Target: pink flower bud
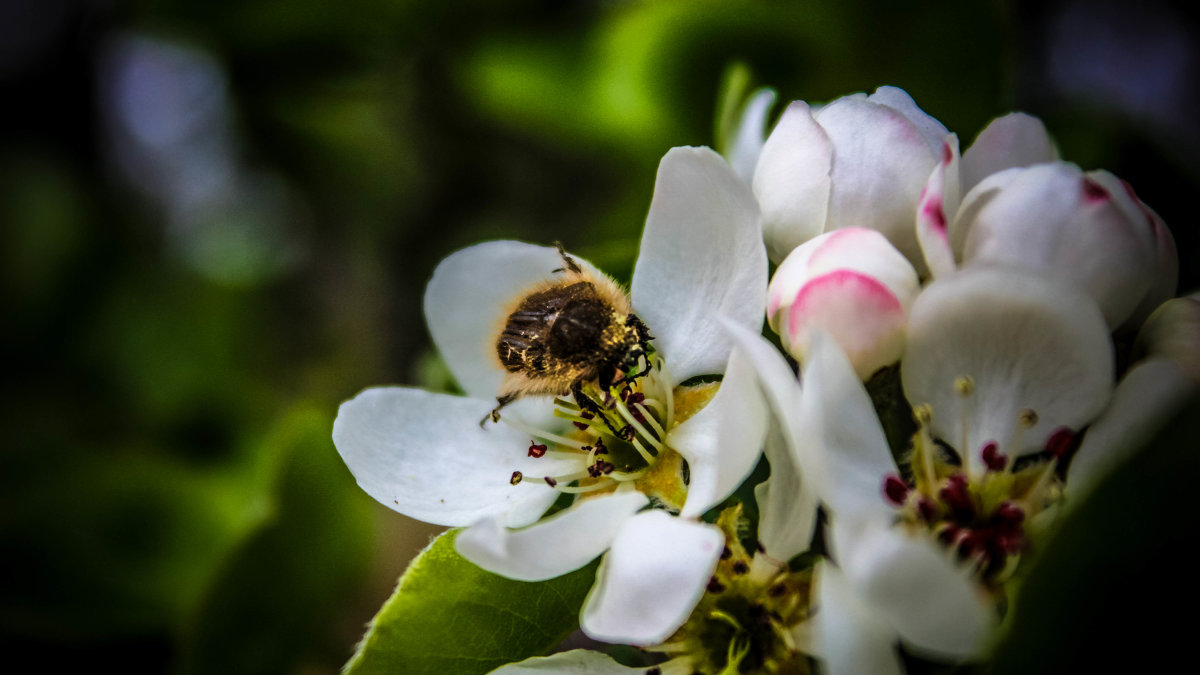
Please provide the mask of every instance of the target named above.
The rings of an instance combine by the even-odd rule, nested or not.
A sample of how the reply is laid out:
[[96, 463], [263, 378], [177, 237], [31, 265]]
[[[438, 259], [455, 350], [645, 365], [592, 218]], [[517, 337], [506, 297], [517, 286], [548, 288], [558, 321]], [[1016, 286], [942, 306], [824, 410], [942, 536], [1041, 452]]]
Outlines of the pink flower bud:
[[913, 268], [879, 231], [860, 228], [848, 228], [821, 235], [797, 248], [778, 268], [768, 291], [768, 318], [773, 329], [780, 334], [785, 350], [803, 362], [814, 329], [823, 330], [832, 336], [846, 353], [859, 377], [864, 380], [880, 368], [898, 360], [903, 350], [908, 308], [918, 292], [918, 278]]

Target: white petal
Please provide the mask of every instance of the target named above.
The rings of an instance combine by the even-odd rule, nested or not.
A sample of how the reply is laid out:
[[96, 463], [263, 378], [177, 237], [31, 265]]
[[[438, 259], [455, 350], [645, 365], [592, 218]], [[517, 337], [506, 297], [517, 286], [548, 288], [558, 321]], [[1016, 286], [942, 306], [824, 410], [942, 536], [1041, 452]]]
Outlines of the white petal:
[[1036, 164], [1058, 160], [1058, 153], [1042, 122], [1038, 118], [1022, 113], [1011, 113], [994, 120], [981, 132], [963, 155], [962, 165], [962, 188], [964, 192], [968, 191], [989, 175], [1009, 168], [1030, 166]]
[[733, 324], [725, 324], [736, 344], [735, 350], [746, 358], [751, 366], [773, 413], [764, 447], [771, 467], [770, 478], [755, 488], [755, 497], [760, 509], [759, 539], [769, 555], [777, 560], [786, 561], [808, 548], [815, 524], [817, 494], [810, 488], [803, 485], [800, 471], [795, 460], [795, 448], [799, 443], [798, 432], [800, 387], [790, 367], [776, 349], [760, 335]]
[[808, 105], [801, 100], [789, 105], [768, 138], [761, 152], [753, 180], [753, 190], [762, 208], [764, 236], [771, 259], [778, 262], [796, 247], [825, 230], [830, 191], [833, 147], [826, 133], [814, 119]]
[[935, 152], [941, 148], [943, 138], [950, 132], [937, 119], [920, 109], [910, 95], [903, 89], [892, 86], [881, 86], [865, 100], [873, 103], [885, 105], [898, 111], [906, 117], [919, 131], [931, 150]]
[[1029, 270], [1079, 286], [1098, 303], [1112, 329], [1124, 323], [1151, 287], [1154, 261], [1154, 232], [1139, 212], [1137, 220], [1133, 222], [1117, 200], [1117, 194], [1072, 165], [1060, 162], [1027, 168], [978, 212], [977, 219], [967, 239], [963, 257], [965, 265], [991, 264]]
[[690, 479], [686, 501], [681, 511], [683, 517], [698, 517], [732, 493], [756, 466], [767, 430], [768, 410], [751, 366], [738, 348], [731, 353], [725, 375], [715, 396], [704, 408], [671, 431], [667, 444], [681, 454], [688, 463]]
[[638, 645], [658, 644], [675, 632], [687, 619], [704, 592], [724, 546], [724, 536], [716, 526], [671, 516], [660, 510], [652, 510], [634, 516], [620, 532], [601, 565], [596, 584], [588, 596], [581, 614], [581, 627], [587, 635], [597, 640]]
[[[424, 310], [427, 324], [435, 345], [459, 384], [468, 395], [489, 401], [497, 396], [504, 372], [496, 353], [495, 341], [513, 304], [531, 287], [554, 276], [553, 270], [563, 267], [557, 249], [514, 241], [491, 241], [464, 248], [450, 255], [439, 264], [425, 289]], [[576, 261], [595, 274], [600, 274], [588, 262], [575, 257]]]
[[734, 134], [733, 145], [728, 151], [728, 159], [736, 174], [748, 185], [752, 183], [755, 169], [765, 141], [767, 116], [776, 98], [776, 92], [768, 88], [761, 88], [754, 93], [746, 104]]
[[769, 556], [777, 561], [787, 561], [809, 548], [815, 527], [818, 507], [815, 491], [803, 485], [800, 472], [796, 466], [788, 442], [780, 425], [773, 424], [765, 442], [765, 453], [772, 469], [768, 479], [756, 486], [754, 492], [759, 511], [758, 539]]
[[560, 494], [547, 486], [529, 480], [516, 486], [509, 484], [513, 470], [535, 475], [556, 474], [566, 465], [547, 456], [537, 460], [527, 457], [528, 437], [502, 424], [481, 428], [479, 422], [494, 405], [487, 401], [398, 387], [368, 389], [341, 405], [332, 431], [335, 446], [362, 489], [385, 506], [418, 520], [446, 526], [463, 526], [492, 515], [508, 526], [521, 526], [536, 520]]
[[950, 223], [950, 240], [956, 261], [963, 260], [966, 242], [975, 223], [979, 212], [1009, 184], [1022, 174], [1022, 168], [1013, 168], [992, 174], [964, 194], [958, 208]]
[[954, 271], [956, 267], [950, 239], [949, 223], [957, 213], [961, 195], [959, 183], [959, 153], [957, 136], [949, 133], [941, 149], [941, 161], [935, 166], [921, 194], [916, 213], [916, 233], [926, 264], [934, 278], [944, 276]]
[[843, 352], [829, 336], [818, 332], [814, 337], [809, 359], [803, 372], [800, 416], [797, 423], [798, 464], [805, 473], [806, 479], [837, 517], [865, 518], [889, 523], [894, 514], [883, 498], [882, 487], [886, 476], [897, 471], [884, 433], [870, 399]]
[[757, 204], [751, 192], [719, 155], [708, 148], [673, 148], [661, 162], [632, 283], [632, 306], [656, 338], [654, 344], [663, 354], [675, 384], [695, 375], [720, 373], [729, 357], [730, 344], [717, 319], [723, 315], [757, 331], [764, 317], [768, 267]]
[[892, 673], [902, 674], [904, 670], [894, 644], [897, 638], [895, 630], [857, 596], [840, 570], [823, 560], [817, 567], [818, 610], [814, 619], [824, 667], [821, 671], [829, 675], [886, 674]]
[[996, 621], [994, 610], [964, 570], [955, 567], [941, 550], [931, 541], [909, 537], [903, 531], [883, 524], [842, 518], [835, 518], [832, 535], [837, 541], [838, 561], [847, 581], [866, 604], [886, 620], [915, 651], [944, 658], [968, 658], [978, 655]]
[[854, 227], [864, 227], [879, 230], [916, 266], [924, 266], [915, 233], [914, 216], [920, 192], [938, 160], [938, 156], [915, 125], [897, 109], [863, 100], [842, 98], [821, 109], [816, 116], [817, 122], [823, 127], [834, 147], [831, 196], [826, 230]]
[[1150, 264], [1145, 274], [1149, 281], [1144, 295], [1125, 323], [1128, 328], [1136, 328], [1161, 304], [1175, 295], [1179, 273], [1179, 263], [1175, 243], [1171, 233], [1158, 215], [1139, 199], [1129, 183], [1106, 171], [1090, 171], [1087, 176], [1108, 190], [1117, 206], [1122, 210], [1135, 232], [1147, 240]]
[[621, 665], [605, 654], [587, 650], [573, 650], [554, 654], [546, 657], [533, 657], [520, 662], [506, 665], [492, 671], [489, 675], [535, 675], [539, 674], [572, 675], [644, 675], [646, 668], [632, 668]]
[[1200, 383], [1200, 292], [1185, 297], [1175, 298], [1162, 303], [1146, 320], [1138, 334], [1134, 346], [1134, 358], [1161, 357], [1173, 361], [1195, 382]]
[[[964, 420], [968, 429], [972, 468], [982, 468], [979, 452], [986, 443], [995, 441], [1002, 452], [1011, 456], [1042, 449], [1049, 435], [1063, 426], [1077, 431], [1101, 412], [1108, 401], [1113, 383], [1113, 354], [1108, 329], [1094, 302], [1065, 285], [1049, 282], [1030, 274], [994, 269], [963, 270], [951, 278], [931, 284], [918, 297], [910, 314], [907, 351], [900, 365], [904, 389], [911, 404], [931, 404], [933, 433], [954, 447], [961, 446]], [[1019, 447], [1011, 447], [1021, 411], [1030, 408], [1037, 414], [1038, 422], [1024, 433]], [[974, 393], [966, 399], [956, 393], [955, 381], [964, 375], [974, 380]]]
[[454, 542], [459, 553], [482, 568], [509, 578], [524, 581], [540, 581], [557, 577], [584, 566], [607, 549], [627, 519], [650, 502], [641, 492], [629, 491], [586, 499], [551, 517], [519, 530], [506, 529], [497, 518], [486, 518], [460, 533]]
[[1138, 364], [1127, 373], [1116, 388], [1108, 409], [1088, 430], [1071, 463], [1068, 474], [1068, 485], [1073, 504], [1081, 502], [1080, 498], [1116, 467], [1143, 447], [1197, 390], [1198, 383], [1188, 378], [1178, 365], [1165, 359], [1156, 358]]

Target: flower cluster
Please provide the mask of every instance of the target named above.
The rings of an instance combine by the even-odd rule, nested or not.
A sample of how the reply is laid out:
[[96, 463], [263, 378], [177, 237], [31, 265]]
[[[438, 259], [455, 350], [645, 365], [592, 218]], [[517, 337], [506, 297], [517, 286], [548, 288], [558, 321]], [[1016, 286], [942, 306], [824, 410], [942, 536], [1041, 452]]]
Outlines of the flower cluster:
[[[761, 130], [774, 94], [753, 97], [728, 160], [705, 148], [674, 148], [662, 160], [628, 299], [584, 311], [589, 286], [617, 287], [592, 265], [553, 248], [508, 241], [487, 242], [456, 252], [439, 265], [425, 292], [425, 315], [434, 341], [466, 395], [454, 396], [401, 387], [370, 389], [342, 405], [334, 429], [335, 445], [362, 488], [382, 503], [413, 518], [464, 529], [455, 541], [460, 555], [514, 580], [539, 581], [566, 574], [603, 555], [595, 586], [580, 611], [580, 627], [591, 639], [634, 645], [661, 656], [651, 673], [807, 673], [816, 661], [831, 673], [902, 672], [896, 644], [925, 657], [954, 662], [982, 658], [1003, 616], [1006, 598], [1032, 550], [1053, 534], [1053, 520], [1164, 420], [1200, 380], [1200, 296], [1173, 299], [1178, 273], [1174, 242], [1160, 218], [1120, 178], [1063, 162], [1039, 120], [1019, 113], [996, 119], [960, 154], [958, 139], [900, 89], [885, 87], [821, 105], [792, 102], [764, 140]], [[572, 651], [504, 666], [498, 672], [642, 673], [594, 652]], [[746, 479], [764, 456], [770, 477], [754, 487], [754, 519], [739, 504], [717, 509]], [[638, 345], [613, 342], [628, 325]], [[766, 320], [783, 350], [760, 334]], [[768, 284], [768, 258], [779, 264]]]

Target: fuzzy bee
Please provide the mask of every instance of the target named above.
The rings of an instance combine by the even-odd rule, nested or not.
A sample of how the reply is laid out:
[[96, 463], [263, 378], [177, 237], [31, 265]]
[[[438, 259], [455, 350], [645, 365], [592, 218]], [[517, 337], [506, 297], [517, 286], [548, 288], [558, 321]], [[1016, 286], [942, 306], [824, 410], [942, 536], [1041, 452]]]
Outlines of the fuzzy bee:
[[[611, 278], [587, 272], [558, 245], [563, 267], [554, 271], [556, 277], [537, 285], [515, 301], [496, 340], [496, 354], [506, 372], [497, 399], [498, 404], [488, 417], [498, 422], [500, 409], [523, 396], [571, 394], [582, 408], [598, 412], [599, 404], [583, 393], [584, 384], [595, 382], [603, 392], [623, 381], [636, 379], [649, 371], [650, 335], [646, 326], [633, 312], [628, 297]], [[637, 370], [643, 360], [647, 361], [644, 368]]]

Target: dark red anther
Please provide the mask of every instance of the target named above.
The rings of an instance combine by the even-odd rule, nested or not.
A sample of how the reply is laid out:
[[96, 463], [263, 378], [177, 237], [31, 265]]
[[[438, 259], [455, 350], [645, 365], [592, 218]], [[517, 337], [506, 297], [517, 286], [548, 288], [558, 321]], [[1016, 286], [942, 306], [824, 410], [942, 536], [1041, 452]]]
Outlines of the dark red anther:
[[594, 446], [594, 450], [596, 455], [604, 454], [608, 454], [608, 449], [604, 444], [602, 438], [597, 438]]
[[1085, 178], [1082, 184], [1084, 197], [1087, 202], [1095, 202], [1107, 200], [1110, 196], [1108, 190], [1102, 185], [1090, 178]]
[[1023, 522], [1025, 518], [1025, 514], [1023, 510], [1011, 502], [1004, 501], [994, 510], [992, 518], [996, 524], [1005, 526], [1012, 529], [1019, 527]]
[[607, 475], [612, 473], [615, 469], [615, 465], [609, 462], [602, 460], [597, 460], [594, 465], [602, 474]]
[[884, 493], [888, 500], [898, 506], [904, 504], [906, 500], [910, 490], [909, 486], [897, 475], [889, 475], [885, 477], [883, 488]]
[[645, 396], [643, 392], [638, 392], [630, 395], [627, 400], [627, 404], [630, 406], [637, 404], [643, 403], [645, 400]]
[[967, 531], [964, 535], [958, 538], [957, 547], [959, 556], [967, 559], [983, 548], [985, 537], [980, 533], [972, 531]]
[[531, 444], [528, 450], [528, 457], [541, 458], [547, 453], [547, 445], [543, 444], [537, 444], [531, 440]]
[[1052, 433], [1046, 442], [1045, 448], [1055, 459], [1060, 459], [1070, 452], [1074, 445], [1075, 435], [1069, 428], [1061, 427]]
[[706, 588], [709, 593], [717, 594], [723, 592], [725, 589], [724, 585], [714, 576], [712, 576], [709, 581]]
[[974, 512], [974, 507], [965, 477], [960, 474], [955, 474], [948, 479], [945, 486], [939, 492], [939, 497], [954, 513], [957, 518], [970, 518]]
[[[585, 419], [590, 420], [594, 418], [594, 413], [587, 411], [581, 411], [579, 416]], [[589, 425], [585, 423], [576, 421], [572, 423], [580, 430], [585, 430], [589, 428]]]
[[557, 487], [557, 482], [554, 478], [546, 476], [548, 477], [544, 477], [544, 481], [551, 487]]
[[514, 471], [511, 476], [510, 481], [510, 485], [515, 485], [519, 484], [522, 480], [523, 476], [522, 472], [518, 471]]
[[936, 521], [938, 514], [938, 509], [935, 502], [927, 497], [922, 496], [917, 503], [917, 512], [924, 521], [931, 524]]
[[599, 477], [602, 473], [598, 463], [591, 465], [587, 467], [586, 471], [590, 477], [595, 478]]
[[957, 538], [961, 530], [955, 526], [947, 526], [938, 533], [937, 538], [941, 543], [949, 545]]
[[998, 451], [998, 444], [994, 441], [990, 441], [984, 445], [981, 454], [983, 460], [989, 471], [999, 472], [1004, 470], [1008, 462], [1008, 457]]

